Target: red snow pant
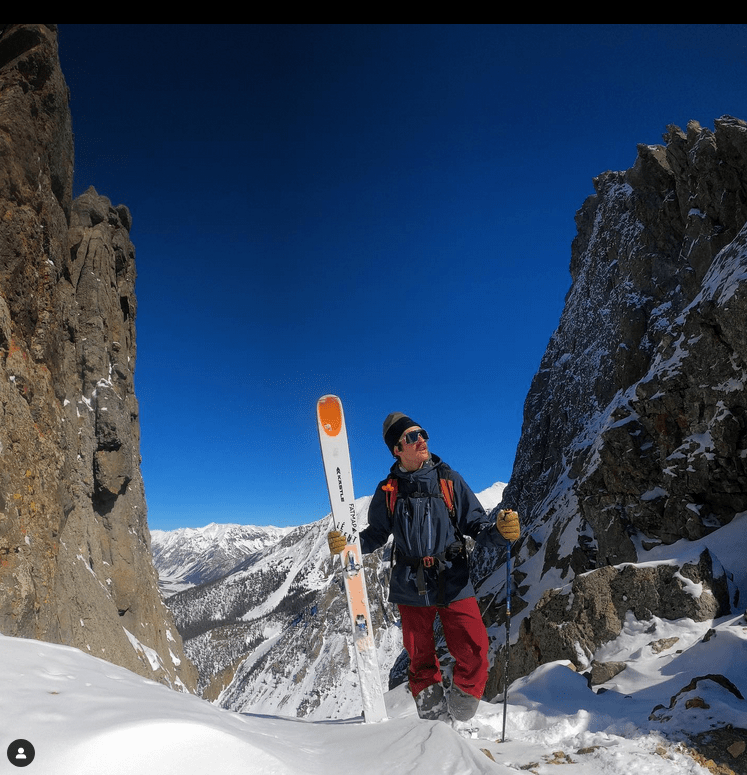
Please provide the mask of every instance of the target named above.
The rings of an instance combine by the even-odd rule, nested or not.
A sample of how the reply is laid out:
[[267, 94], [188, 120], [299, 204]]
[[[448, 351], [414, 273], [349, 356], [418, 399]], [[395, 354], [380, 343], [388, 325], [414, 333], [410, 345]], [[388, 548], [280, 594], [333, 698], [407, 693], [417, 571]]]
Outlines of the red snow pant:
[[442, 606], [417, 606], [399, 605], [402, 627], [404, 646], [410, 658], [409, 681], [411, 692], [415, 696], [432, 684], [441, 682], [442, 676], [436, 652], [433, 622], [437, 614], [440, 618], [448, 650], [455, 661], [453, 681], [463, 691], [479, 699], [483, 693], [488, 678], [488, 637], [475, 597], [470, 597]]

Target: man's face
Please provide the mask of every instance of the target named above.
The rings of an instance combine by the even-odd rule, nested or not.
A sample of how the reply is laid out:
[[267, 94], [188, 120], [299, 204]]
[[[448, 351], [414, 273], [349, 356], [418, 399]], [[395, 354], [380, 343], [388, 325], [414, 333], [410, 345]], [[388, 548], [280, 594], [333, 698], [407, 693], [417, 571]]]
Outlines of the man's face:
[[427, 442], [419, 435], [417, 439], [414, 443], [408, 444], [404, 436], [411, 431], [420, 430], [420, 426], [415, 425], [407, 429], [400, 438], [398, 444], [394, 449], [395, 456], [398, 457], [401, 464], [406, 470], [411, 471], [419, 469], [425, 461], [429, 459], [430, 455]]

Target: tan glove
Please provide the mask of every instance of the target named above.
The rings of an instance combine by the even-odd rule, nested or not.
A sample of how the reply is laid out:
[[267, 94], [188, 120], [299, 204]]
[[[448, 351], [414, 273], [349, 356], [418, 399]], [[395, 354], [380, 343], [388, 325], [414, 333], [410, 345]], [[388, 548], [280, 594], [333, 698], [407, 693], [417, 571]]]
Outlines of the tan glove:
[[518, 513], [510, 509], [503, 509], [498, 512], [496, 519], [496, 526], [502, 537], [509, 541], [516, 541], [520, 536], [520, 526]]
[[347, 541], [345, 537], [340, 531], [333, 530], [328, 533], [328, 543], [330, 552], [333, 556], [342, 553], [347, 545]]

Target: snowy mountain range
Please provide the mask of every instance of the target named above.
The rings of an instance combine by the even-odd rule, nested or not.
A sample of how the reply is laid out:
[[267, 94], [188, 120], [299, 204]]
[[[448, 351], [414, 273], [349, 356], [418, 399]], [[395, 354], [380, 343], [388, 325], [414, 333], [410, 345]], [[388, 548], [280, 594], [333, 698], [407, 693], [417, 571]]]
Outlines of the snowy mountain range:
[[151, 531], [153, 558], [159, 572], [159, 584], [164, 595], [170, 595], [182, 590], [218, 579], [232, 571], [242, 560], [276, 543], [292, 529], [286, 528], [244, 526], [236, 524], [219, 525], [213, 523], [203, 528], [183, 528], [167, 532], [156, 530]]

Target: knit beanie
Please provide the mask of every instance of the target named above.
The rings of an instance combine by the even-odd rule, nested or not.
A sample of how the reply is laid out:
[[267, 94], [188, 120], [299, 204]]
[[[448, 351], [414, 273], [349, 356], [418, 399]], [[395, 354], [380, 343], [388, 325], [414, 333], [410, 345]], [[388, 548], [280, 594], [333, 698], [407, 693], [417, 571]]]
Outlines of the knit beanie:
[[383, 424], [383, 435], [385, 444], [394, 456], [394, 448], [402, 435], [408, 428], [415, 426], [420, 427], [418, 423], [413, 420], [409, 417], [400, 412], [395, 412], [388, 415]]

